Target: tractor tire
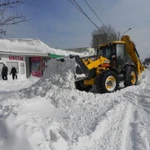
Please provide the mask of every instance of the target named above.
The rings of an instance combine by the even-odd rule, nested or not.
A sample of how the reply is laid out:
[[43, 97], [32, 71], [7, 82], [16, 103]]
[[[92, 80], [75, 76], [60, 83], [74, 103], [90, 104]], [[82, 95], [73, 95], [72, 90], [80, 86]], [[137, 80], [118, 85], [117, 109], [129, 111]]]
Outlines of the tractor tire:
[[124, 79], [124, 83], [125, 87], [133, 85], [136, 85], [138, 80], [138, 78], [136, 70], [134, 67], [129, 67], [131, 66], [127, 67], [125, 72]]
[[109, 70], [104, 72], [103, 73], [98, 76], [97, 75], [96, 82], [96, 87], [98, 92], [101, 93], [109, 93], [113, 92], [117, 90], [119, 85], [119, 80], [118, 75], [114, 72]]
[[79, 91], [84, 91], [89, 92], [92, 87], [92, 85], [85, 85], [83, 84], [83, 80], [79, 81], [76, 81], [75, 84], [76, 89], [81, 90]]

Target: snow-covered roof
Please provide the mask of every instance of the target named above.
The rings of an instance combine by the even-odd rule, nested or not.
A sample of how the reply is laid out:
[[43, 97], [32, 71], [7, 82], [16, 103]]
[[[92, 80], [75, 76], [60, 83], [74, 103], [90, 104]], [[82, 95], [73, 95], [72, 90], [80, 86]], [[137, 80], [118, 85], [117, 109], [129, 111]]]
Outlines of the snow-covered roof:
[[[82, 53], [80, 53], [68, 50], [57, 49], [53, 49], [54, 53], [52, 54], [56, 54], [65, 56], [69, 56], [70, 54], [75, 55], [82, 55]], [[50, 51], [49, 53], [51, 53]]]
[[7, 39], [0, 39], [0, 53], [3, 54], [8, 54], [12, 53], [12, 54], [16, 53], [20, 55], [29, 55], [44, 56], [48, 56], [49, 53], [54, 54], [67, 56], [71, 54], [72, 54], [76, 55], [80, 53], [78, 53], [70, 51], [63, 50], [61, 49], [57, 49], [49, 47], [49, 46], [38, 39], [21, 38], [11, 38]]
[[26, 55], [35, 55], [44, 56], [48, 56], [48, 53], [55, 53], [54, 49], [49, 47], [49, 46], [44, 43], [38, 39], [34, 39], [22, 38], [23, 39], [19, 38], [12, 38], [10, 39], [0, 39], [0, 53], [17, 53], [21, 55], [21, 54]]

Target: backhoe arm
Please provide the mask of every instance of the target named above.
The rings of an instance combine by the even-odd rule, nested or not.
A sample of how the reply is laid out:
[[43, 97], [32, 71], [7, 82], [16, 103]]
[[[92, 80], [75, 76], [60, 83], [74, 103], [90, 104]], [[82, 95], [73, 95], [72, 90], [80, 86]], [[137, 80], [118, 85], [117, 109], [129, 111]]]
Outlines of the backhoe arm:
[[136, 70], [138, 74], [139, 78], [141, 73], [143, 70], [144, 72], [144, 68], [145, 68], [141, 61], [139, 57], [139, 55], [136, 49], [134, 42], [129, 39], [131, 38], [127, 35], [123, 35], [125, 36], [122, 36], [121, 41], [124, 41], [126, 44], [126, 50], [127, 52], [130, 56], [133, 62], [136, 66]]

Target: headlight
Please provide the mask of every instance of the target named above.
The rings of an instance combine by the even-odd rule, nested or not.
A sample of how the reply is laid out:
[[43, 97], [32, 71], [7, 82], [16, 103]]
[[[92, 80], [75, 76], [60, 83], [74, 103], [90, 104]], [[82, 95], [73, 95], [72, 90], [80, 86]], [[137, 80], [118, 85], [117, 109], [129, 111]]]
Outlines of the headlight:
[[110, 63], [110, 61], [108, 60], [104, 60], [104, 63]]

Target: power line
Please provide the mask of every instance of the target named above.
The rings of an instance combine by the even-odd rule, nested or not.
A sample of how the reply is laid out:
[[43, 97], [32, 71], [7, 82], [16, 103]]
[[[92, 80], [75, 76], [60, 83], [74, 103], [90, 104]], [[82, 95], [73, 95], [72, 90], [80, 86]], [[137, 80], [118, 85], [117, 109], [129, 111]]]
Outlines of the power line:
[[114, 38], [115, 38], [115, 36], [111, 30], [111, 29], [106, 26], [108, 25], [105, 25], [105, 24], [95, 12], [88, 2], [86, 1], [88, 0], [84, 0], [86, 4], [87, 4], [90, 9], [95, 15], [98, 19], [103, 25], [104, 26], [105, 26], [107, 30], [111, 33]]
[[73, 1], [69, 0], [77, 9], [81, 12], [81, 8], [80, 10], [79, 8]]
[[106, 26], [104, 23], [95, 12], [88, 2], [85, 0], [84, 0], [86, 4], [87, 4], [90, 9], [95, 15], [101, 23], [105, 26]]
[[[102, 5], [99, 0], [98, 1], [97, 3], [97, 0], [92, 1], [94, 2], [94, 3], [98, 8], [99, 15], [100, 14], [105, 14], [105, 19], [108, 20], [104, 23], [108, 22], [106, 23], [109, 23], [109, 21], [106, 13]], [[98, 4], [98, 2], [99, 2], [99, 3]]]
[[[99, 28], [90, 18], [84, 11], [81, 7], [76, 1], [77, 0], [70, 1], [72, 0], [69, 0], [80, 12], [88, 18], [95, 27], [99, 30]], [[85, 0], [84, 0], [86, 4], [87, 4], [90, 9], [95, 15], [99, 20], [106, 28], [112, 35], [114, 37], [116, 36], [112, 33], [111, 29], [108, 28], [106, 24], [105, 26], [105, 24], [95, 12], [88, 2]]]
[[[102, 21], [105, 25], [110, 24], [109, 21], [108, 17], [106, 16], [108, 16], [105, 11], [105, 10], [100, 2], [100, 0], [96, 0], [90, 1], [92, 0], [86, 0], [87, 3], [85, 4], [89, 3], [87, 4], [90, 5], [90, 6], [93, 10], [93, 12], [94, 10], [97, 15], [99, 19], [100, 18], [100, 20], [102, 20]], [[103, 14], [105, 14], [105, 18], [104, 16], [105, 20], [104, 22], [104, 18], [103, 20], [102, 17], [99, 17]]]
[[[102, 21], [103, 22], [102, 24], [104, 25], [105, 24], [106, 25], [106, 22], [104, 23], [104, 21], [102, 21], [102, 19], [99, 16], [98, 14], [103, 14], [104, 13], [104, 11], [102, 11], [102, 9], [101, 9], [102, 7], [100, 7], [101, 5], [98, 4], [98, 3], [96, 3], [96, 0], [92, 1], [89, 0], [89, 2], [87, 2], [87, 0], [86, 0], [86, 3], [88, 5], [88, 7], [91, 7], [90, 9], [93, 9], [92, 13], [93, 11], [95, 12], [95, 14], [99, 21], [101, 22]], [[107, 21], [107, 23], [109, 22], [108, 19], [105, 17]], [[95, 8], [95, 11], [94, 11], [94, 8]], [[88, 4], [87, 3], [88, 3]], [[104, 10], [104, 9], [103, 10]], [[98, 13], [97, 12], [98, 12]], [[100, 20], [101, 20], [101, 21]], [[104, 23], [104, 24], [103, 24]]]
[[101, 8], [104, 13], [105, 11], [102, 6], [102, 5], [99, 0], [97, 1], [98, 0], [94, 0], [96, 4], [96, 1], [99, 6], [99, 8]]
[[78, 3], [74, 0], [73, 1], [69, 0], [80, 12], [88, 18], [88, 21], [89, 19], [91, 23], [98, 29], [100, 28], [91, 20], [91, 19], [84, 11]]
[[89, 3], [93, 5], [94, 6], [96, 7], [93, 7], [97, 9], [96, 10], [99, 14], [104, 12], [101, 11], [101, 8], [100, 10], [98, 4], [96, 4], [96, 1], [91, 1], [93, 2], [89, 1]]

